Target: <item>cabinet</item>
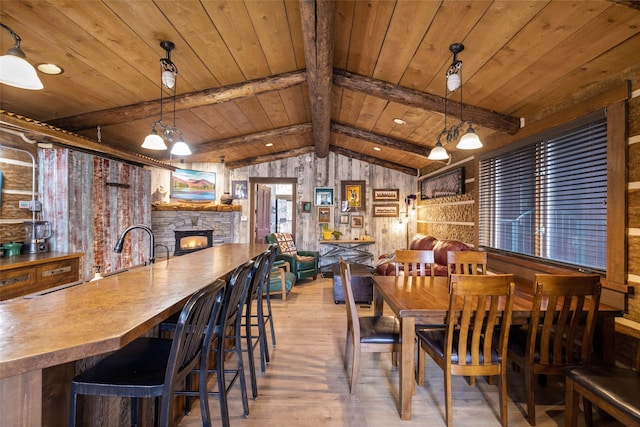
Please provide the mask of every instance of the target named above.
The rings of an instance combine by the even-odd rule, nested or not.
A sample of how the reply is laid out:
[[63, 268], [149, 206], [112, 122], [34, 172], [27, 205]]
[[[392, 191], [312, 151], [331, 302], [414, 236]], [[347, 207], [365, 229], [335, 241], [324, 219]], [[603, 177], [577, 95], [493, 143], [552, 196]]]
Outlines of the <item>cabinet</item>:
[[41, 253], [39, 254], [26, 254], [13, 257], [0, 258], [0, 300], [10, 299], [78, 280], [79, 276], [79, 260], [82, 254], [78, 253], [71, 254], [57, 253]]

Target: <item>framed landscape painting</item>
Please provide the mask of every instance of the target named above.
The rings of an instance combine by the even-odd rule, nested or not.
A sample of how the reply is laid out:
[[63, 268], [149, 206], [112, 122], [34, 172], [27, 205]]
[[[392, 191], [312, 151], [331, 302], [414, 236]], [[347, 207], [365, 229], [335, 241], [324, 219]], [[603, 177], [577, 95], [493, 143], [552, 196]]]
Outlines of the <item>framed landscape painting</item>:
[[419, 183], [421, 200], [458, 195], [464, 194], [464, 168], [460, 167], [436, 176], [424, 179]]

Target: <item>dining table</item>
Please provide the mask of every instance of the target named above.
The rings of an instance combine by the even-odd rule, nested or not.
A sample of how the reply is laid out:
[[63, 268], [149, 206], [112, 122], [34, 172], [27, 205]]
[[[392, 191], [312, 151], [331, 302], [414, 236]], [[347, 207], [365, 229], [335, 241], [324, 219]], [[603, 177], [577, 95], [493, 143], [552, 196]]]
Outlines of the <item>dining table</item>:
[[[372, 275], [374, 286], [373, 310], [375, 315], [382, 315], [385, 303], [400, 321], [401, 335], [401, 354], [399, 366], [399, 395], [398, 410], [402, 420], [411, 420], [412, 408], [412, 397], [414, 393], [415, 363], [415, 332], [416, 324], [443, 324], [448, 310], [449, 302], [449, 278], [445, 276], [426, 277], [405, 275], [393, 276], [382, 276]], [[613, 364], [615, 359], [613, 339], [615, 335], [615, 317], [623, 316], [621, 310], [600, 303], [599, 313], [594, 340], [594, 351], [601, 353], [595, 356], [604, 364]], [[527, 324], [533, 305], [533, 295], [529, 286], [522, 284], [516, 284], [516, 291], [513, 301], [512, 324]]]
[[[107, 274], [101, 279], [67, 284], [38, 293], [0, 302], [0, 427], [25, 426], [65, 426], [70, 392], [70, 382], [75, 373], [76, 365], [92, 357], [118, 350], [137, 338], [150, 333], [161, 322], [180, 310], [191, 295], [219, 279], [227, 279], [236, 267], [256, 257], [270, 247], [265, 244], [226, 243], [221, 245], [157, 262], [148, 266], [128, 268], [114, 274]], [[109, 420], [102, 425], [114, 425]]]

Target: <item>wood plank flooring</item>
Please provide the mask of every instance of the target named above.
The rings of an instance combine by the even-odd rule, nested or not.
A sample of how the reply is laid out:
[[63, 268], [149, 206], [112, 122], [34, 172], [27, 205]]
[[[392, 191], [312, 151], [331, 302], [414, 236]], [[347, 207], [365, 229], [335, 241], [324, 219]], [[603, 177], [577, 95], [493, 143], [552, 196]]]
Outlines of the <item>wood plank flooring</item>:
[[[256, 401], [249, 398], [250, 415], [246, 420], [243, 416], [238, 383], [228, 396], [232, 427], [331, 426], [368, 427], [444, 425], [444, 397], [442, 372], [428, 357], [425, 387], [417, 387], [413, 402], [413, 418], [402, 422], [397, 411], [398, 391], [398, 369], [392, 365], [390, 354], [363, 354], [356, 395], [349, 393], [343, 361], [346, 326], [345, 304], [336, 305], [333, 300], [332, 278], [314, 280], [306, 280], [295, 286], [285, 303], [276, 297], [272, 303], [274, 314], [277, 344], [271, 351], [271, 362], [264, 375], [258, 374], [259, 397]], [[499, 426], [498, 388], [481, 379], [472, 388], [461, 378], [453, 378], [453, 423], [457, 426]], [[548, 384], [537, 392], [538, 404], [536, 413], [538, 426], [560, 426], [564, 424], [564, 391], [561, 379], [549, 378]], [[509, 426], [528, 426], [525, 416], [526, 406], [521, 374], [509, 371]], [[181, 420], [180, 427], [202, 426], [197, 404], [192, 413]], [[209, 400], [214, 426], [220, 422], [217, 397]], [[611, 427], [622, 425], [606, 417], [595, 414], [597, 425]], [[363, 315], [372, 313], [372, 309], [366, 305], [359, 308]], [[584, 426], [584, 419], [581, 413], [578, 426]]]

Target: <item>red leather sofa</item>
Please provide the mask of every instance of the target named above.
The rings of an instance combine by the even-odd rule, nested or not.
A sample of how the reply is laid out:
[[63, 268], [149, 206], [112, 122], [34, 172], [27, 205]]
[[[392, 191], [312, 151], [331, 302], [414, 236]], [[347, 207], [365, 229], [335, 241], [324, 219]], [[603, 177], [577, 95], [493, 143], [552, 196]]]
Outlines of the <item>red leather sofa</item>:
[[[416, 234], [410, 242], [409, 249], [414, 250], [433, 250], [435, 263], [435, 276], [447, 276], [447, 253], [450, 251], [462, 251], [471, 249], [465, 243], [454, 240], [440, 240], [432, 236], [428, 236], [421, 234]], [[380, 256], [375, 270], [375, 274], [380, 275], [395, 275], [395, 253]], [[401, 264], [400, 268], [402, 271], [403, 267]]]

